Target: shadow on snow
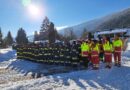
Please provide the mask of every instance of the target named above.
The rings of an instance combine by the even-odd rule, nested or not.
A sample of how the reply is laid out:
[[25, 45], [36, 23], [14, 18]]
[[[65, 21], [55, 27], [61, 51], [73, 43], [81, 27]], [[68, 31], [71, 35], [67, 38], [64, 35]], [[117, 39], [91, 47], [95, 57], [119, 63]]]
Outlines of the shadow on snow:
[[[101, 89], [99, 88], [110, 89], [122, 89], [129, 90], [130, 88], [129, 83], [130, 85], [130, 67], [128, 67], [122, 66], [121, 68], [115, 67], [113, 65], [112, 69], [101, 69], [96, 71], [90, 70], [85, 70], [74, 72], [67, 73], [61, 74], [54, 73], [53, 69], [54, 70], [59, 68], [61, 69], [62, 68], [62, 70], [66, 68], [62, 67], [60, 67], [60, 66], [56, 68], [56, 66], [54, 65], [48, 65], [36, 63], [33, 63], [29, 61], [19, 60], [16, 61], [11, 63], [8, 67], [9, 68], [17, 71], [24, 74], [24, 75], [28, 75], [31, 71], [32, 74], [31, 74], [33, 78], [39, 78], [39, 77], [48, 75], [50, 75], [46, 77], [49, 78], [54, 78], [52, 79], [56, 81], [54, 82], [59, 82], [59, 80], [62, 80], [64, 85], [67, 86], [71, 85], [70, 84], [70, 80], [74, 82], [76, 84], [82, 89], [87, 89], [85, 88], [91, 87]], [[51, 75], [54, 74], [56, 75]]]
[[[90, 70], [85, 70], [73, 72], [67, 73], [65, 73], [63, 72], [67, 72], [72, 70], [68, 70], [68, 71], [66, 70], [71, 68], [61, 67], [63, 66], [48, 65], [44, 64], [36, 63], [30, 61], [20, 60], [16, 60], [12, 62], [11, 63], [8, 67], [8, 69], [16, 70], [16, 71], [25, 75], [25, 76], [29, 74], [30, 72], [33, 74], [31, 74], [33, 78], [38, 78], [42, 76], [47, 76], [48, 79], [52, 77], [55, 82], [60, 82], [61, 79], [62, 81], [64, 86], [71, 86], [69, 85], [73, 83], [69, 83], [72, 81], [79, 87], [84, 90], [85, 89], [92, 87], [92, 88], [101, 89], [101, 88], [110, 90], [113, 89], [129, 90], [130, 88], [130, 67], [124, 66], [120, 67], [120, 68], [113, 66], [112, 69], [100, 69], [96, 71]], [[7, 53], [4, 55], [9, 55], [13, 53], [11, 51]], [[7, 59], [10, 59], [15, 56], [13, 55], [12, 54], [10, 58]], [[63, 73], [65, 74], [58, 74], [56, 73]], [[54, 71], [56, 70], [62, 70], [60, 71]], [[54, 74], [56, 75], [53, 75]]]
[[16, 52], [11, 50], [11, 51], [6, 52], [8, 53], [0, 53], [0, 62], [7, 61], [16, 57], [15, 53], [16, 55]]
[[89, 88], [92, 87], [97, 89], [101, 89], [101, 88], [109, 90], [115, 89], [126, 90], [130, 90], [130, 67], [128, 67], [122, 66], [121, 68], [115, 67], [113, 67], [113, 68], [109, 70], [110, 69], [103, 69], [95, 71], [89, 70], [85, 70], [74, 72], [68, 74], [48, 76], [48, 78], [53, 78], [57, 83], [60, 77], [61, 80], [63, 80], [63, 84], [66, 86], [69, 86], [70, 84], [70, 80], [72, 81], [82, 89], [85, 90], [89, 87]]

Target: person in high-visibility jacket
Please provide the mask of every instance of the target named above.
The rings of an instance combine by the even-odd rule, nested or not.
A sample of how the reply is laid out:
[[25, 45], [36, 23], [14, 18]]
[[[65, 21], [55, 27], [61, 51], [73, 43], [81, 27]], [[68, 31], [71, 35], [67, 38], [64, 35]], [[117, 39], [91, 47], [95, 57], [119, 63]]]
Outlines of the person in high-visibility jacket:
[[110, 39], [106, 39], [103, 45], [104, 52], [104, 56], [106, 64], [106, 68], [111, 68], [112, 60], [112, 50], [113, 52], [112, 43], [108, 40]]
[[91, 61], [93, 65], [93, 69], [96, 69], [94, 70], [99, 69], [99, 48], [98, 44], [96, 40], [94, 40], [91, 47]]
[[123, 43], [121, 39], [120, 39], [118, 35], [115, 35], [115, 38], [113, 42], [114, 54], [114, 56], [115, 66], [119, 66], [120, 68], [121, 64], [121, 53], [123, 45]]
[[103, 39], [102, 41], [101, 37], [99, 37], [99, 51], [100, 51], [99, 55], [100, 61], [104, 62], [104, 56], [103, 43]]
[[[92, 40], [90, 39], [88, 39], [88, 44], [91, 50], [92, 43]], [[89, 52], [88, 58], [90, 62], [90, 66], [92, 64], [91, 59], [91, 52]]]
[[81, 56], [85, 67], [88, 67], [89, 60], [88, 57], [90, 49], [90, 48], [87, 42], [83, 41], [83, 43], [81, 45]]

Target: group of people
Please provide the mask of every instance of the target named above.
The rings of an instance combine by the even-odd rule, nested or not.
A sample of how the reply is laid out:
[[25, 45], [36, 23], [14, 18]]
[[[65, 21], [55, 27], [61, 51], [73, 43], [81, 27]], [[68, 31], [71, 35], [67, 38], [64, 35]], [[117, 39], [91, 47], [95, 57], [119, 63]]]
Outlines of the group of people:
[[112, 66], [112, 54], [114, 54], [114, 60], [115, 66], [121, 67], [121, 53], [123, 45], [123, 43], [121, 39], [120, 39], [118, 35], [115, 35], [114, 40], [111, 42], [110, 38], [105, 36], [101, 38], [98, 39], [100, 40], [90, 40], [92, 39], [74, 41], [73, 42], [72, 44], [68, 43], [64, 44], [56, 44], [50, 45], [44, 44], [40, 44], [22, 45], [18, 45], [17, 48], [17, 58], [20, 59], [25, 59], [34, 61], [41, 62], [49, 64], [64, 65], [69, 66], [73, 66], [75, 67], [83, 65], [86, 69], [91, 64], [94, 70], [95, 69], [99, 69], [100, 60], [101, 61], [102, 61], [106, 64], [106, 68], [111, 68]]
[[109, 68], [113, 67], [112, 66], [112, 53], [114, 56], [114, 62], [115, 66], [116, 66], [120, 67], [121, 65], [121, 53], [123, 46], [123, 42], [119, 37], [119, 35], [115, 35], [114, 39], [112, 42], [111, 39], [109, 37], [105, 37], [105, 36], [101, 39], [100, 37], [99, 41], [95, 40], [91, 41], [92, 40], [83, 41], [81, 45], [81, 56], [83, 60], [84, 60], [87, 65], [85, 66], [88, 66], [88, 62], [91, 62], [93, 66], [93, 69], [99, 69], [99, 65], [100, 61], [102, 61], [107, 65], [104, 67]]

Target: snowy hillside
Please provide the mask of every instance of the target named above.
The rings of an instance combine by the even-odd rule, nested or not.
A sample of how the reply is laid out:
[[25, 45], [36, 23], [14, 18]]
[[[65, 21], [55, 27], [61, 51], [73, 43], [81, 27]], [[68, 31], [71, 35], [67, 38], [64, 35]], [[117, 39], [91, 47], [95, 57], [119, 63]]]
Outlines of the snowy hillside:
[[[126, 17], [128, 18], [130, 16], [128, 16], [130, 12], [130, 8], [123, 10], [119, 12], [114, 13], [100, 18], [96, 19], [86, 22], [76, 25], [72, 26], [59, 30], [59, 33], [64, 34], [64, 30], [71, 28], [73, 28], [73, 29], [77, 36], [80, 36], [84, 29], [85, 27], [88, 31], [92, 31], [90, 32], [97, 30], [105, 30], [100, 28], [105, 25], [106, 25], [112, 21], [114, 23], [113, 21], [117, 21], [118, 20], [123, 19], [124, 16], [127, 16], [125, 17], [123, 21], [123, 22], [127, 22], [127, 19], [125, 19]], [[108, 29], [110, 28], [106, 28], [104, 29]], [[118, 26], [117, 27], [118, 29]]]
[[[4, 49], [0, 50], [0, 90], [86, 90], [95, 89], [93, 90], [101, 89], [114, 90], [112, 89], [126, 90], [130, 90], [130, 47], [129, 45], [127, 49], [122, 55], [122, 67], [120, 68], [113, 66], [112, 69], [106, 69], [105, 70], [103, 62], [102, 64], [101, 62], [100, 69], [96, 71], [92, 70], [88, 70], [72, 71], [64, 73], [60, 73], [55, 71], [58, 70], [64, 70], [67, 68], [63, 67], [59, 66], [59, 67], [52, 65], [53, 66], [41, 64], [40, 63], [36, 63], [24, 60], [20, 60], [16, 59], [16, 52], [11, 50], [12, 49]], [[130, 43], [127, 44], [130, 45]]]

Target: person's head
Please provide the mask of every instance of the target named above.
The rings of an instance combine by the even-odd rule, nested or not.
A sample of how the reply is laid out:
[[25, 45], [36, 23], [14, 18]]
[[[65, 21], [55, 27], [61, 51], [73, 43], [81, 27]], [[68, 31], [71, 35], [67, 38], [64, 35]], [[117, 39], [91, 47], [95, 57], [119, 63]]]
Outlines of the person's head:
[[107, 41], [111, 42], [110, 37], [107, 37]]
[[73, 45], [77, 44], [76, 43], [76, 41], [73, 41]]
[[98, 36], [99, 41], [101, 41], [102, 37], [100, 36]]
[[96, 40], [92, 40], [91, 43], [92, 41], [92, 48], [96, 46], [97, 42]]
[[92, 46], [90, 47], [94, 48], [96, 45], [93, 40], [92, 42]]
[[120, 39], [119, 38], [119, 35], [117, 33], [114, 38], [116, 40]]
[[91, 41], [91, 39], [88, 39], [88, 43], [92, 42]]
[[98, 40], [94, 40], [94, 44], [97, 44], [98, 42]]
[[85, 42], [85, 40], [82, 40], [82, 42]]
[[81, 40], [78, 39], [77, 42], [77, 44], [81, 44]]
[[85, 42], [88, 43], [88, 40], [86, 38]]
[[104, 40], [108, 39], [107, 38], [104, 34], [103, 39]]

